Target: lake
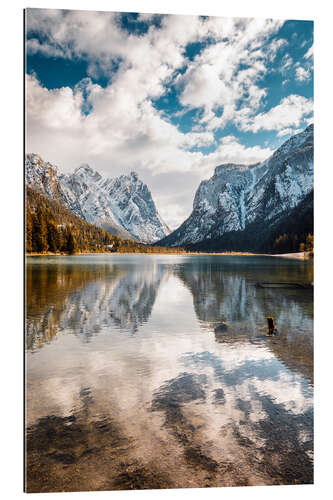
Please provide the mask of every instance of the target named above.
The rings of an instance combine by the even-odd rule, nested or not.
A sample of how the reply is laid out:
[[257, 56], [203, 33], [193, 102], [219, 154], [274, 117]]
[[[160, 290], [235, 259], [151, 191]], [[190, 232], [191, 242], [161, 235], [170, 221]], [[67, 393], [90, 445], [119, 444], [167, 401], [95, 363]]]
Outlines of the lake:
[[[259, 288], [256, 282], [294, 282], [307, 284], [313, 281], [313, 262], [271, 257], [210, 255], [131, 255], [112, 254], [59, 257], [28, 257], [26, 268], [26, 482], [28, 492], [137, 489], [292, 484], [313, 483], [313, 294], [310, 288]], [[277, 334], [268, 336], [266, 316], [275, 317]]]

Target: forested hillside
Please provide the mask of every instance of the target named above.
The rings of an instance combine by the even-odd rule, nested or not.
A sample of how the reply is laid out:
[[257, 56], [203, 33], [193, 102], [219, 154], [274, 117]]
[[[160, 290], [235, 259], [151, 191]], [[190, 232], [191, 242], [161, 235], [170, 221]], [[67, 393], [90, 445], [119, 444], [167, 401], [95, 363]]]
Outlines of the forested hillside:
[[296, 252], [305, 250], [313, 254], [313, 235], [314, 231], [313, 200], [314, 195], [312, 189], [301, 203], [292, 210], [289, 216], [284, 219], [271, 233], [262, 246], [261, 250], [275, 253]]
[[163, 252], [172, 253], [177, 253], [182, 249], [167, 249], [138, 243], [132, 240], [125, 240], [87, 222], [74, 214], [58, 202], [45, 197], [41, 194], [27, 186], [26, 189], [26, 253], [45, 253], [49, 252], [56, 253], [66, 253], [70, 254], [88, 252], [104, 252], [110, 249], [108, 246], [112, 245], [111, 251], [124, 253], [128, 252], [135, 253], [159, 253]]

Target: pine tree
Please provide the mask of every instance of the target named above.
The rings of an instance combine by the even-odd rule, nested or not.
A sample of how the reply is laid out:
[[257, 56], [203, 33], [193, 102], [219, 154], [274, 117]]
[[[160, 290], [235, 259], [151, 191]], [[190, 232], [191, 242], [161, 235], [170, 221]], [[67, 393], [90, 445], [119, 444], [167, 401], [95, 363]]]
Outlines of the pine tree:
[[48, 221], [47, 228], [47, 237], [48, 241], [49, 251], [53, 252], [57, 252], [60, 248], [60, 240], [58, 231], [56, 225], [53, 221]]
[[312, 257], [314, 253], [314, 238], [312, 234], [308, 234], [306, 239], [305, 248], [306, 251], [309, 252], [309, 253]]
[[47, 225], [41, 209], [42, 208], [38, 208], [34, 222], [34, 226], [33, 237], [36, 249], [37, 252], [42, 253], [48, 251], [47, 230]]
[[75, 253], [76, 247], [76, 243], [71, 230], [70, 228], [67, 233], [66, 249], [69, 254], [71, 254]]
[[32, 216], [30, 211], [28, 207], [26, 209], [26, 224], [25, 228], [26, 244], [26, 251], [28, 252], [32, 252], [32, 233], [33, 229]]
[[309, 234], [308, 233], [306, 240], [306, 242], [305, 247], [307, 251], [311, 252], [313, 250], [314, 242], [313, 235]]

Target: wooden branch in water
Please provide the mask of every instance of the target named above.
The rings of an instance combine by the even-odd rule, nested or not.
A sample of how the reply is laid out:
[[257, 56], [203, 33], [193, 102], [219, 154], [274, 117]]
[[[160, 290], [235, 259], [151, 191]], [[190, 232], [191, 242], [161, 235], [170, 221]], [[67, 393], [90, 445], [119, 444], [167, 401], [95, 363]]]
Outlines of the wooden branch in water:
[[272, 333], [276, 332], [275, 320], [274, 317], [266, 317], [268, 323], [268, 327], [267, 332], [269, 334], [274, 334]]

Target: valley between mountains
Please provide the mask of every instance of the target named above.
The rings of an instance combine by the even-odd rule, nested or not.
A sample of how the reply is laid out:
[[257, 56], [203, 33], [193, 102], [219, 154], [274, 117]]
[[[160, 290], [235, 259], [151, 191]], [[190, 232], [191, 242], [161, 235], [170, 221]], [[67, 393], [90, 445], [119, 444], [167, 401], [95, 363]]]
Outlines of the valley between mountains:
[[[272, 252], [278, 253], [297, 252], [306, 245], [311, 246], [313, 230], [313, 125], [309, 125], [305, 130], [289, 139], [268, 158], [264, 162], [252, 165], [236, 164], [225, 164], [217, 166], [212, 177], [201, 182], [194, 197], [192, 214], [175, 230], [171, 231], [160, 215], [148, 186], [140, 180], [135, 172], [108, 179], [86, 164], [80, 166], [70, 174], [63, 174], [60, 169], [34, 153], [27, 154], [25, 164], [25, 178], [27, 189], [27, 225], [31, 225], [30, 234], [27, 227], [27, 251], [42, 253], [53, 249], [48, 232], [52, 220], [53, 239], [63, 240], [53, 245], [56, 250], [68, 251], [68, 238], [72, 240], [69, 248], [83, 251], [82, 244], [78, 245], [79, 233], [77, 225], [85, 226], [87, 236], [94, 227], [95, 241], [93, 248], [100, 250], [106, 246], [116, 249], [115, 241], [126, 242], [129, 250], [137, 251], [144, 246], [161, 247], [177, 250], [214, 252], [227, 251]], [[45, 210], [38, 209], [42, 202]]]

